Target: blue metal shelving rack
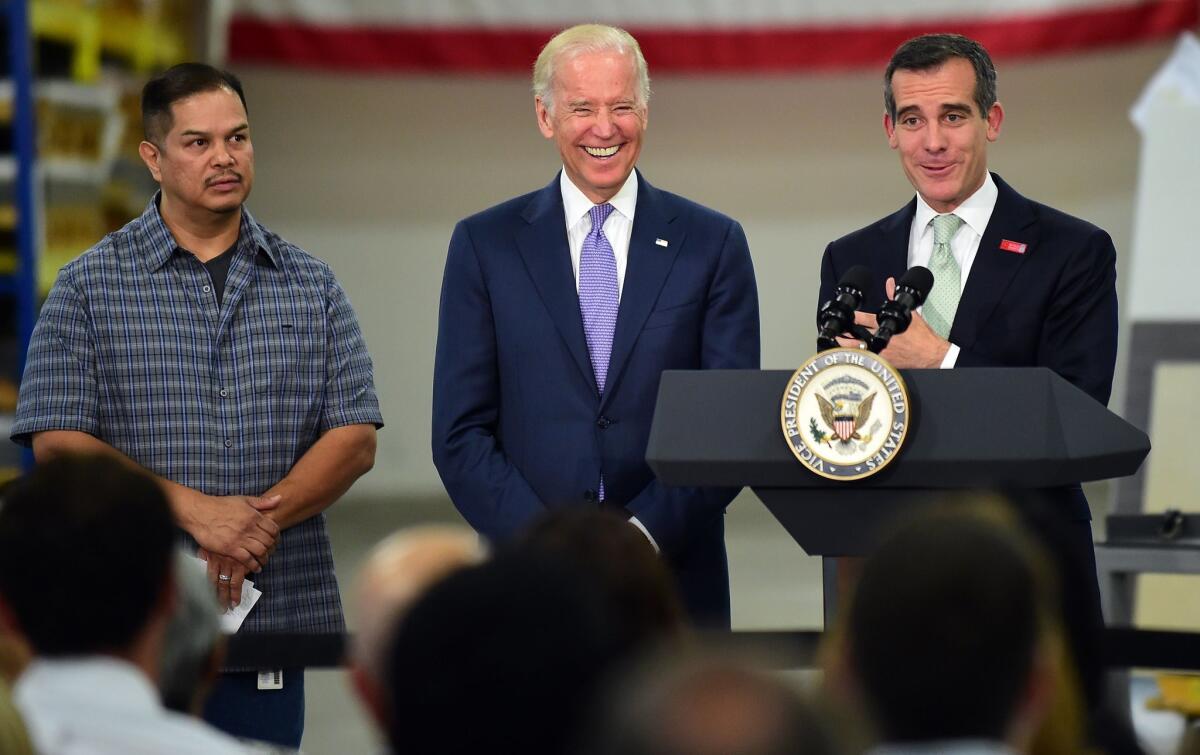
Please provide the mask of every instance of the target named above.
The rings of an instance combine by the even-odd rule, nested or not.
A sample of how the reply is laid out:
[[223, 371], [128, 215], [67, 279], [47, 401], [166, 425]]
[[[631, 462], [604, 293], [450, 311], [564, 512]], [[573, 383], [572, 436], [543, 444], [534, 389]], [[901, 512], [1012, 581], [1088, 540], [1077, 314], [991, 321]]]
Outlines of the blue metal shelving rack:
[[[18, 345], [18, 381], [24, 369], [25, 358], [36, 319], [38, 303], [37, 276], [37, 244], [39, 223], [36, 178], [37, 142], [33, 90], [34, 80], [32, 65], [31, 34], [28, 0], [1, 0], [0, 4], [7, 22], [7, 42], [10, 58], [10, 74], [13, 85], [12, 127], [15, 164], [14, 196], [17, 235], [17, 265], [14, 274], [0, 277], [0, 290], [6, 289], [13, 294]], [[27, 468], [32, 462], [32, 454], [24, 453], [24, 464]]]

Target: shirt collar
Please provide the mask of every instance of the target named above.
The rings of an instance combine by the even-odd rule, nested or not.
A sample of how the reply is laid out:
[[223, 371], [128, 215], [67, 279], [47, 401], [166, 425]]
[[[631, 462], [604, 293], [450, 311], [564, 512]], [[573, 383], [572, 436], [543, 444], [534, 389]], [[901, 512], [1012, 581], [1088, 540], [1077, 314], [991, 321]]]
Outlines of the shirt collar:
[[[36, 698], [31, 701], [42, 705], [52, 699], [61, 701], [75, 691], [86, 697], [85, 690], [105, 690], [105, 701], [116, 701], [127, 710], [156, 710], [161, 708], [157, 692], [150, 681], [140, 669], [127, 661], [112, 656], [92, 655], [61, 658], [35, 658], [24, 671], [14, 687], [14, 697], [21, 699]], [[62, 704], [71, 704], [67, 698]]]
[[[560, 173], [560, 189], [562, 196], [567, 227], [572, 227], [585, 215], [586, 215], [595, 204], [570, 180], [564, 168]], [[632, 171], [617, 193], [607, 202], [632, 222], [637, 202], [638, 186], [637, 171]]]
[[[982, 237], [998, 197], [998, 190], [990, 172], [985, 172], [985, 179], [981, 187], [951, 212], [956, 215], [979, 236]], [[922, 233], [936, 215], [941, 214], [934, 210], [918, 193], [915, 219], [916, 227], [922, 229]]]
[[[161, 268], [180, 247], [162, 217], [159, 206], [162, 191], [157, 191], [140, 218], [141, 230], [148, 240], [146, 265], [153, 272]], [[273, 265], [278, 267], [277, 255], [268, 243], [259, 224], [255, 221], [247, 208], [243, 204], [242, 208], [237, 248], [240, 251], [262, 252]]]

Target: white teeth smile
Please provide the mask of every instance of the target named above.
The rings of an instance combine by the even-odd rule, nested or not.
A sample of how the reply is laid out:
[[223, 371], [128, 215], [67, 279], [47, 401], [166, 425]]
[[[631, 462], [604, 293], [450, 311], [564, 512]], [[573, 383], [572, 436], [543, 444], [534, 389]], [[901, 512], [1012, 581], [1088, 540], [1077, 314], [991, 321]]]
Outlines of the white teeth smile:
[[584, 146], [584, 150], [590, 155], [596, 157], [610, 157], [616, 154], [620, 148], [620, 145], [613, 145], [615, 146], [601, 148]]

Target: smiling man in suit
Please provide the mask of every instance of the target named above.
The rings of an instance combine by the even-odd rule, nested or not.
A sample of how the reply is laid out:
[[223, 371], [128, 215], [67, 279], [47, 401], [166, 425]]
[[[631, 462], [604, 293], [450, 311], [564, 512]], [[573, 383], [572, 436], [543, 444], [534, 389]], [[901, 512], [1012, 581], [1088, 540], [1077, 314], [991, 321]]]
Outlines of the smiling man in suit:
[[508, 540], [549, 508], [583, 505], [611, 508], [628, 516], [672, 565], [691, 616], [704, 625], [729, 626], [729, 593], [722, 513], [737, 490], [665, 487], [656, 481], [644, 458], [661, 372], [667, 369], [758, 368], [760, 351], [757, 293], [746, 238], [737, 221], [650, 185], [635, 169], [646, 130], [650, 90], [646, 64], [636, 41], [622, 29], [586, 24], [560, 32], [544, 47], [534, 67], [533, 90], [538, 129], [558, 147], [564, 168], [547, 186], [460, 221], [451, 238], [442, 289], [433, 399], [433, 458], [451, 499], [470, 524], [491, 540]]
[[[898, 212], [829, 244], [821, 268], [821, 302], [830, 299], [841, 275], [856, 263], [870, 267], [878, 278], [899, 278], [907, 268], [922, 264], [934, 272], [935, 283], [927, 301], [906, 332], [893, 338], [883, 354], [896, 367], [1047, 366], [1104, 404], [1109, 400], [1115, 362], [1117, 330], [1115, 250], [1108, 233], [1093, 225], [1023, 197], [987, 168], [987, 146], [999, 137], [1005, 111], [996, 98], [996, 72], [987, 51], [977, 43], [959, 35], [931, 34], [909, 40], [896, 51], [885, 73], [884, 131], [917, 195]], [[858, 321], [874, 329], [876, 313], [890, 291], [881, 288], [868, 294]]]
[[[999, 137], [1005, 113], [996, 96], [996, 70], [986, 50], [975, 41], [953, 34], [929, 34], [904, 42], [893, 56], [884, 75], [884, 131], [917, 195], [897, 212], [829, 244], [822, 260], [820, 301], [829, 300], [841, 276], [853, 265], [867, 265], [886, 285], [868, 293], [855, 320], [873, 330], [878, 310], [894, 290], [894, 280], [912, 265], [925, 265], [935, 274], [933, 290], [906, 332], [892, 338], [882, 355], [899, 368], [956, 368], [986, 366], [1047, 366], [1103, 404], [1108, 402], [1113, 378], [1117, 337], [1116, 254], [1110, 236], [1098, 227], [1022, 196], [987, 168], [987, 147]], [[1088, 505], [1078, 485], [1024, 503], [1020, 509], [1057, 553], [1065, 582], [1064, 610], [1091, 704], [1099, 700], [1101, 680], [1097, 630], [1101, 619]]]

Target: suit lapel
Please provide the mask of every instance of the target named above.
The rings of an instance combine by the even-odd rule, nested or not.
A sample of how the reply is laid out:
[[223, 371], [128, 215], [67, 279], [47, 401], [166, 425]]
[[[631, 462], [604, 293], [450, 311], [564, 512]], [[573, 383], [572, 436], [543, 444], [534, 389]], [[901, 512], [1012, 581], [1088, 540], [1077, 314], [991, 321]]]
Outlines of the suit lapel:
[[[1028, 255], [1036, 252], [1036, 217], [1030, 202], [993, 174], [998, 190], [998, 197], [969, 273], [949, 337], [950, 341], [966, 348], [973, 346], [983, 325], [987, 322], [1008, 288], [1014, 275]], [[1025, 253], [1020, 254], [1000, 249], [1004, 239], [1026, 244]]]
[[[638, 196], [630, 242], [629, 251], [608, 373], [603, 406], [619, 385], [620, 378], [643, 326], [655, 303], [686, 237], [686, 230], [680, 225], [672, 225], [676, 213], [667, 203], [660, 192], [645, 181], [639, 172]], [[665, 247], [657, 242], [666, 241]]]
[[872, 311], [878, 311], [886, 299], [885, 282], [889, 276], [898, 280], [908, 268], [908, 248], [912, 222], [915, 215], [916, 201], [915, 197], [907, 205], [880, 222], [878, 226], [882, 238], [871, 252], [874, 257], [871, 267], [873, 273], [877, 276], [873, 289], [867, 298], [868, 305], [873, 304]]
[[588, 353], [566, 231], [564, 211], [558, 177], [536, 195], [521, 215], [528, 224], [517, 232], [517, 243], [523, 261], [543, 303], [570, 353], [589, 384], [596, 390], [595, 380]]

